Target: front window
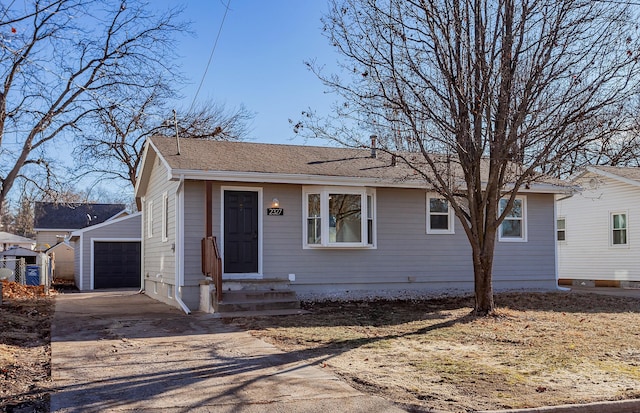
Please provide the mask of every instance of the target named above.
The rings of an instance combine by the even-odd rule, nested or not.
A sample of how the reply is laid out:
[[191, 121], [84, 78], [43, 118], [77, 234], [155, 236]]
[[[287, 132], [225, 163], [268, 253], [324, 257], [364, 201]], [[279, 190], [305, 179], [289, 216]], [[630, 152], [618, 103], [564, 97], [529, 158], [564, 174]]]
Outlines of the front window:
[[304, 197], [304, 210], [306, 214], [304, 227], [305, 231], [304, 238], [306, 247], [372, 247], [374, 243], [374, 191], [359, 188], [309, 187], [303, 191]]
[[449, 204], [448, 201], [435, 195], [427, 195], [427, 234], [454, 234], [454, 217], [452, 209]]
[[[512, 208], [507, 214], [499, 229], [499, 240], [502, 241], [511, 242], [526, 241], [526, 197], [517, 197], [514, 201]], [[504, 198], [499, 201], [499, 214], [502, 214], [505, 210], [509, 200]]]
[[612, 245], [616, 246], [619, 245], [627, 245], [628, 241], [627, 236], [627, 213], [611, 213], [612, 237]]

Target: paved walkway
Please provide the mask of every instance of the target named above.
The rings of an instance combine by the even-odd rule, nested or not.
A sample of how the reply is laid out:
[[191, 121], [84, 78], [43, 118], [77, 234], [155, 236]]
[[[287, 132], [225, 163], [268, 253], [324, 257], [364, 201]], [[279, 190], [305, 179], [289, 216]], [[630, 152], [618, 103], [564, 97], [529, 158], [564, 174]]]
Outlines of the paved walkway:
[[56, 309], [52, 327], [52, 374], [51, 412], [77, 413], [82, 412], [211, 412], [232, 413], [275, 412], [403, 412], [383, 399], [362, 394], [319, 367], [309, 365], [301, 354], [286, 354], [244, 332], [230, 327], [208, 314], [186, 314], [133, 291], [110, 292], [63, 294], [56, 297]]

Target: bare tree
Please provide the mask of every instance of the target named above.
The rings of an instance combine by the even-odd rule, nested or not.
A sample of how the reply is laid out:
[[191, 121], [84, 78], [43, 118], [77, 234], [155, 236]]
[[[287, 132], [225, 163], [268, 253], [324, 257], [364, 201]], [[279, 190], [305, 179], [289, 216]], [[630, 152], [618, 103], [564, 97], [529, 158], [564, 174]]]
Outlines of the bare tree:
[[450, 204], [459, 219], [471, 245], [475, 287], [475, 314], [486, 315], [494, 310], [492, 274], [496, 238], [501, 223], [516, 205], [516, 194], [521, 188], [534, 182], [541, 172], [563, 163], [569, 156], [610, 136], [603, 124], [612, 120], [638, 89], [640, 47], [635, 6], [624, 1], [556, 0], [333, 0], [324, 22], [324, 31], [343, 58], [341, 63], [347, 77], [323, 73], [322, 67], [312, 62], [308, 65], [329, 88], [343, 98], [331, 119], [320, 119], [312, 112], [306, 112], [296, 128], [309, 136], [331, 138], [352, 146], [368, 146], [362, 135], [362, 129], [379, 134], [380, 145], [387, 151], [412, 150], [421, 153], [420, 157], [398, 155]]
[[144, 143], [147, 138], [154, 135], [178, 136], [184, 138], [224, 140], [239, 140], [245, 138], [248, 132], [248, 123], [254, 115], [243, 107], [229, 110], [223, 105], [211, 102], [207, 102], [190, 110], [171, 113], [167, 108], [166, 98], [173, 95], [167, 83], [159, 81], [157, 85], [137, 95], [125, 94], [119, 97], [120, 104], [104, 107], [95, 113], [97, 128], [79, 137], [79, 143], [75, 151], [75, 158], [80, 161], [81, 172], [97, 175], [101, 179], [115, 179], [130, 183], [132, 190], [135, 186]]
[[[37, 0], [29, 2], [0, 3], [0, 81], [0, 202], [6, 199], [16, 180], [22, 176], [44, 191], [55, 177], [55, 152], [62, 151], [69, 137], [91, 126], [86, 124], [90, 116], [103, 107], [120, 104], [110, 99], [125, 90], [131, 93], [145, 90], [161, 77], [172, 78], [172, 36], [183, 28], [175, 20], [180, 12], [178, 8], [157, 17], [146, 12], [142, 3], [135, 1], [111, 0]], [[45, 170], [43, 178], [33, 179], [31, 165]]]

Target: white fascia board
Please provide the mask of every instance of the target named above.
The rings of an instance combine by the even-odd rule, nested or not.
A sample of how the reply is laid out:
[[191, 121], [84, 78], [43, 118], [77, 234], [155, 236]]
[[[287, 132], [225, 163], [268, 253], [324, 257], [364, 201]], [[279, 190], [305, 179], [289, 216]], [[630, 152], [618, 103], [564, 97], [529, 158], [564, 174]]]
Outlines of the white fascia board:
[[161, 153], [149, 138], [146, 142], [146, 147], [143, 153], [143, 157], [140, 165], [141, 165], [140, 175], [136, 181], [136, 185], [134, 189], [134, 197], [139, 197], [142, 195], [139, 195], [141, 178], [146, 163], [146, 159], [150, 150], [153, 150], [155, 154], [160, 160], [166, 169], [168, 173], [168, 180], [172, 179], [172, 169], [166, 160]]
[[606, 177], [615, 180], [628, 184], [633, 186], [640, 187], [640, 182], [632, 179], [627, 178], [608, 172], [599, 169], [587, 165], [586, 170], [592, 173]]
[[235, 182], [274, 183], [293, 184], [316, 185], [343, 185], [356, 186], [399, 187], [424, 188], [426, 184], [417, 182], [397, 183], [392, 183], [375, 178], [332, 176], [327, 176], [296, 174], [286, 174], [246, 172], [210, 171], [188, 170], [173, 170], [170, 179], [177, 181], [182, 177], [188, 180], [205, 180]]
[[137, 212], [132, 214], [119, 218], [114, 219], [110, 221], [107, 221], [91, 226], [72, 232], [71, 236], [78, 236], [83, 233], [97, 229], [105, 226], [114, 224], [130, 219], [134, 218], [142, 214], [141, 212]]
[[[201, 180], [266, 183], [279, 183], [309, 185], [339, 185], [377, 187], [389, 187], [421, 189], [427, 189], [427, 183], [415, 181], [405, 182], [395, 182], [373, 178], [330, 176], [307, 175], [297, 174], [283, 174], [248, 172], [209, 171], [191, 170], [173, 170], [170, 174], [170, 180], [179, 181], [181, 178], [191, 180]], [[529, 189], [521, 188], [520, 192], [539, 193], [554, 193], [565, 194], [572, 191], [574, 187], [568, 186], [561, 186], [553, 184], [531, 184]]]

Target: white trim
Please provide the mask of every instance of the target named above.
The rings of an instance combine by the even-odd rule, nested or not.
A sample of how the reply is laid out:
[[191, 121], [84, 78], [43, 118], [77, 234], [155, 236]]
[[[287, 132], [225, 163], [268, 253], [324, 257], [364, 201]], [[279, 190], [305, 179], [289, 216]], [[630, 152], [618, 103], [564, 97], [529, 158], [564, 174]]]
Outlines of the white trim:
[[[342, 249], [377, 249], [377, 233], [376, 229], [377, 223], [376, 210], [375, 206], [377, 202], [375, 188], [340, 186], [303, 186], [302, 191], [302, 245], [303, 249], [325, 249], [329, 248]], [[333, 192], [339, 194], [359, 195], [361, 198], [361, 242], [330, 242], [329, 237], [329, 194]], [[320, 212], [321, 240], [320, 244], [308, 244], [308, 195], [319, 194], [320, 198]], [[373, 244], [368, 244], [367, 230], [368, 226], [368, 212], [367, 197], [372, 196], [372, 216], [373, 220], [372, 231], [372, 240]]]
[[[432, 192], [427, 192], [426, 197], [426, 234], [455, 234], [455, 215], [452, 207], [449, 201], [445, 199], [439, 194]], [[448, 229], [444, 230], [440, 229], [432, 229], [430, 217], [431, 217], [430, 204], [430, 198], [444, 200], [447, 204], [447, 213]], [[444, 215], [443, 213], [437, 213], [437, 215]]]
[[142, 212], [139, 212], [132, 214], [109, 221], [105, 221], [99, 224], [83, 228], [84, 229], [74, 230], [71, 234], [71, 236], [78, 236], [82, 233], [84, 233], [98, 229], [103, 227], [121, 222], [142, 215]]
[[[259, 183], [276, 183], [329, 186], [378, 187], [401, 188], [417, 188], [424, 189], [426, 184], [424, 180], [405, 181], [382, 178], [351, 177], [299, 174], [291, 174], [256, 172], [202, 171], [198, 170], [176, 169], [169, 172], [169, 180], [177, 180], [181, 175], [186, 179], [196, 180]], [[529, 189], [523, 188], [519, 192], [538, 193], [552, 193], [565, 194], [570, 191], [571, 187], [542, 183], [530, 183]]]
[[153, 210], [154, 208], [154, 200], [152, 199], [148, 200], [145, 206], [146, 210], [146, 237], [148, 238], [152, 238], [153, 236], [154, 212]]
[[[219, 247], [222, 259], [223, 275], [224, 279], [242, 279], [246, 278], [263, 279], [263, 192], [263, 187], [235, 186], [220, 186], [220, 215], [221, 219], [220, 226], [220, 243]], [[258, 206], [257, 210], [258, 220], [258, 273], [248, 273], [244, 274], [232, 273], [226, 274], [224, 266], [224, 247], [225, 219], [224, 196], [224, 191], [234, 191], [257, 192], [258, 196]]]
[[583, 172], [583, 173], [577, 175], [574, 180], [585, 175], [586, 171], [612, 179], [637, 187], [640, 186], [640, 182], [632, 179], [626, 178], [616, 174], [598, 169], [597, 167], [587, 166]]
[[[94, 260], [94, 246], [96, 242], [141, 242], [141, 238], [90, 238], [90, 290], [94, 290], [95, 288]], [[83, 249], [81, 247], [81, 252]], [[81, 257], [82, 260], [82, 254]]]
[[[84, 255], [83, 253], [84, 249], [83, 247], [84, 237], [82, 233], [80, 233], [78, 242], [79, 248], [80, 249], [74, 250], [74, 254], [80, 253], [79, 254], [79, 283], [78, 287], [80, 291], [83, 291], [84, 287], [83, 281], [84, 271]], [[74, 259], [75, 261], [75, 257], [74, 255]]]
[[106, 220], [103, 222], [105, 222], [111, 221], [117, 219], [118, 215], [125, 213], [127, 213], [127, 215], [129, 215], [126, 209], [123, 209]]
[[[629, 219], [629, 215], [628, 210], [615, 210], [609, 212], [609, 221], [608, 228], [609, 236], [608, 234], [609, 242], [609, 247], [613, 249], [626, 249], [630, 248]], [[622, 244], [613, 244], [613, 215], [625, 215], [625, 233], [626, 243]]]
[[[517, 195], [515, 198], [516, 201], [521, 199], [522, 205], [522, 216], [520, 220], [522, 223], [521, 232], [521, 237], [502, 237], [502, 225], [507, 219], [506, 217], [498, 228], [498, 240], [501, 242], [528, 242], [528, 228], [527, 199], [526, 195]], [[501, 214], [500, 206], [498, 204], [498, 213]], [[509, 199], [505, 197], [501, 199]]]
[[182, 288], [184, 285], [185, 268], [184, 263], [184, 226], [184, 179], [182, 176], [181, 178], [175, 192], [175, 215], [178, 219], [174, 219], [175, 232], [174, 245], [175, 269], [176, 273], [174, 274], [175, 284], [174, 298], [178, 305], [186, 314], [190, 314], [191, 311], [182, 299]]

